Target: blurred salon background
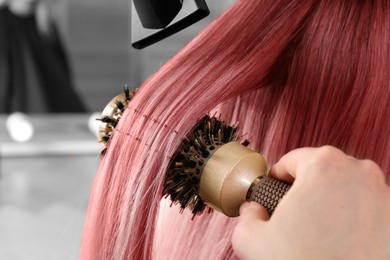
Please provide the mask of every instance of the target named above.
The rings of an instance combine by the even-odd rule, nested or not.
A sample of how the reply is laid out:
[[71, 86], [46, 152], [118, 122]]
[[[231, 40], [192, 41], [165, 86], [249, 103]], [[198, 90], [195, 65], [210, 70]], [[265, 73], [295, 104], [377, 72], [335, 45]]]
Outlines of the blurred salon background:
[[235, 1], [233, 0], [208, 1], [210, 16], [180, 32], [143, 50], [137, 50], [131, 47], [131, 0], [0, 0], [0, 259], [51, 259], [78, 259], [83, 224], [91, 185], [99, 163], [99, 154], [102, 148], [96, 137], [97, 118], [106, 105], [113, 97], [122, 92], [125, 85], [131, 88], [138, 86], [190, 40], [215, 17]]

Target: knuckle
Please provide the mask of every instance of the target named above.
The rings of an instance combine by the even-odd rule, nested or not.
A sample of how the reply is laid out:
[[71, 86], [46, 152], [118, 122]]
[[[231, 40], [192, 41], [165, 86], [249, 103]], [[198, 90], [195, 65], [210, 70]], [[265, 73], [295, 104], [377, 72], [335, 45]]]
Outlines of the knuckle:
[[378, 169], [379, 167], [379, 165], [374, 161], [370, 159], [363, 159], [362, 161], [361, 159], [361, 164], [367, 168], [370, 169]]
[[327, 165], [332, 164], [338, 161], [339, 161], [345, 157], [345, 155], [342, 151], [335, 147], [327, 145], [328, 146], [323, 146], [319, 148], [317, 153], [314, 157], [315, 162], [320, 165], [324, 165], [323, 164]]
[[368, 159], [359, 160], [359, 161], [357, 165], [357, 171], [361, 173], [359, 175], [374, 189], [378, 191], [379, 190], [386, 187], [385, 175], [378, 164], [372, 160]]
[[323, 180], [324, 176], [338, 176], [342, 169], [346, 167], [344, 166], [349, 163], [347, 159], [349, 157], [339, 149], [335, 147], [327, 145], [322, 147], [318, 148], [312, 156], [307, 166], [310, 167], [310, 171], [312, 176], [317, 177], [317, 180]]
[[379, 165], [374, 161], [370, 159], [363, 159], [365, 160], [360, 160], [360, 166], [362, 169], [363, 170], [371, 175], [376, 174], [374, 175], [378, 175], [382, 177], [383, 177], [383, 173]]
[[328, 156], [326, 157], [337, 155], [344, 154], [341, 150], [333, 146], [327, 145], [326, 145], [319, 148], [319, 153], [324, 156]]

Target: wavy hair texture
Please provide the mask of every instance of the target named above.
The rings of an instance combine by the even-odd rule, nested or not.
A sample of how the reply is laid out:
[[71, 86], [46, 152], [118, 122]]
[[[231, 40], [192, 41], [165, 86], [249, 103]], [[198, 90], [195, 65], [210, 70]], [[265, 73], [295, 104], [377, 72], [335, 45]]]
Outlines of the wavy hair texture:
[[161, 197], [166, 169], [181, 139], [203, 115], [217, 111], [225, 121], [239, 124], [241, 132], [251, 141], [250, 147], [264, 153], [270, 165], [295, 147], [333, 145], [356, 157], [373, 159], [381, 166], [389, 183], [390, 150], [390, 0], [323, 1], [311, 0], [239, 0], [234, 4], [143, 84], [119, 123], [102, 161], [94, 182], [85, 225], [80, 259], [235, 259], [229, 240], [236, 221], [216, 212], [195, 217], [192, 221], [189, 210], [183, 214], [167, 200]]

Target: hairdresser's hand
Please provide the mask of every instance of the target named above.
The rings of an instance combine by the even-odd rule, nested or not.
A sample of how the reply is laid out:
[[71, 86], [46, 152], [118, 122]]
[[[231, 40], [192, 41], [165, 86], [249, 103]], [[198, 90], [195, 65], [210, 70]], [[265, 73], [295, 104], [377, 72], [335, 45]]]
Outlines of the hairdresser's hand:
[[266, 210], [255, 202], [245, 203], [241, 206], [239, 222], [234, 232], [232, 241], [235, 252], [241, 259], [355, 259], [376, 259], [390, 259], [390, 189], [385, 183], [384, 174], [376, 164], [368, 160], [357, 160], [346, 155], [341, 151], [330, 146], [319, 148], [304, 148], [295, 150], [285, 155], [271, 170], [270, 175], [278, 179], [285, 180], [291, 182], [295, 179], [294, 184], [279, 204], [270, 219]]

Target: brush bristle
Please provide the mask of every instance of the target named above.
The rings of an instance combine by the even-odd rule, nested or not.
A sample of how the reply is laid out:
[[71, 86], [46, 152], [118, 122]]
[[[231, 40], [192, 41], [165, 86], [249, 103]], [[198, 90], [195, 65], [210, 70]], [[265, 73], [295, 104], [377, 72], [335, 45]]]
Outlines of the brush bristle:
[[124, 112], [138, 89], [134, 89], [130, 90], [127, 86], [125, 86], [123, 95], [125, 96], [125, 99], [121, 101], [116, 99], [112, 107], [111, 101], [106, 107], [110, 106], [109, 113], [107, 114], [103, 114], [102, 117], [96, 119], [102, 122], [99, 134], [99, 141], [104, 144], [105, 148], [101, 151], [101, 155], [104, 155], [109, 141], [113, 133], [115, 128], [119, 122]]
[[186, 136], [183, 140], [172, 160], [167, 172], [163, 193], [166, 197], [170, 196], [173, 204], [180, 204], [182, 212], [185, 208], [189, 208], [195, 216], [201, 214], [208, 207], [199, 194], [199, 187], [200, 177], [204, 167], [208, 160], [219, 147], [227, 143], [234, 141], [238, 141], [237, 131], [237, 127], [229, 125], [216, 117], [204, 116], [199, 122]]

